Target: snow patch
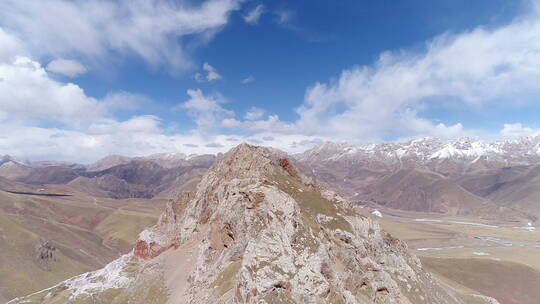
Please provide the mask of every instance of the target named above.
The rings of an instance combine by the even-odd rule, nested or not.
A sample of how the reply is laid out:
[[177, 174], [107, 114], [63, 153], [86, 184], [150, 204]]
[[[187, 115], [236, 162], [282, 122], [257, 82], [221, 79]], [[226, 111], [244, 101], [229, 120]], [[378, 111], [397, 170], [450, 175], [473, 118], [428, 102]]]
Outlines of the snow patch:
[[124, 271], [125, 266], [131, 257], [131, 254], [126, 254], [108, 264], [104, 268], [91, 272], [80, 275], [68, 280], [65, 282], [69, 289], [73, 290], [70, 296], [70, 299], [74, 299], [81, 295], [89, 295], [109, 289], [114, 289], [125, 288], [130, 284], [131, 280]]
[[382, 217], [382, 213], [378, 210], [375, 210], [370, 213], [378, 217]]
[[162, 233], [154, 231], [153, 228], [149, 228], [142, 231], [139, 235], [139, 240], [146, 242], [148, 244], [154, 243], [163, 246], [167, 244], [168, 242], [167, 238], [162, 234]]

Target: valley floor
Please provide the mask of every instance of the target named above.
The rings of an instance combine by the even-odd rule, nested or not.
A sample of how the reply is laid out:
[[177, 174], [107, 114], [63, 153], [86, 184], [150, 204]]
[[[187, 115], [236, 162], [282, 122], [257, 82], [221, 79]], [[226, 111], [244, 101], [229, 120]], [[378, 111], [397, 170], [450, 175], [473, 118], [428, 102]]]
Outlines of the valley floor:
[[44, 195], [35, 189], [24, 189], [25, 193], [14, 193], [0, 190], [0, 304], [12, 298], [29, 294], [41, 290], [78, 274], [98, 269], [132, 248], [140, 231], [154, 224], [165, 204], [166, 200], [156, 199], [133, 199], [117, 200], [93, 197], [78, 193], [70, 195]]
[[[471, 294], [486, 295], [495, 298], [502, 304], [537, 304], [540, 296], [540, 232], [531, 227], [510, 223], [480, 220], [473, 218], [442, 217], [435, 214], [418, 213], [379, 209], [383, 217], [377, 217], [382, 227], [396, 237], [406, 241], [410, 248], [421, 260], [425, 268], [433, 273], [446, 283], [460, 291]], [[366, 207], [363, 212], [367, 214], [371, 212]]]

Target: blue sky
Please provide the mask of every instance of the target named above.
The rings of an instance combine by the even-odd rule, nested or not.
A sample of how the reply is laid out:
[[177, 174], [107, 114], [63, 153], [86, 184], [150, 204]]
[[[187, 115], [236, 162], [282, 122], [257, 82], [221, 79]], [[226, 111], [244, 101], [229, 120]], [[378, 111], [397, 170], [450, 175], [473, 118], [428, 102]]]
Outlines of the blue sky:
[[488, 140], [531, 135], [538, 131], [540, 112], [540, 7], [537, 1], [466, 0], [416, 1], [260, 1], [214, 0], [199, 1], [147, 0], [122, 1], [80, 0], [5, 0], [0, 5], [0, 153], [33, 159], [56, 159], [89, 162], [109, 154], [141, 155], [166, 152], [213, 153], [224, 151], [242, 141], [272, 146], [292, 152], [302, 151], [324, 140], [346, 141], [361, 144], [426, 136], [449, 138], [470, 136]]

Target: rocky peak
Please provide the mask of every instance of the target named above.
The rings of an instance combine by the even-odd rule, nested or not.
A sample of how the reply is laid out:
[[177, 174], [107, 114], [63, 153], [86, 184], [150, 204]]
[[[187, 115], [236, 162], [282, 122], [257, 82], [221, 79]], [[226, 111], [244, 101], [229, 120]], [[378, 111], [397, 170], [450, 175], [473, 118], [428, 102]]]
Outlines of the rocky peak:
[[271, 172], [273, 168], [272, 164], [275, 163], [275, 158], [268, 149], [249, 145], [250, 144], [243, 143], [234, 148], [228, 153], [210, 169], [210, 174], [206, 176], [214, 176], [224, 178], [228, 178], [232, 177], [237, 178], [244, 178], [262, 176], [263, 174]]
[[133, 252], [111, 263], [101, 270], [76, 277], [40, 293], [14, 300], [13, 303], [84, 303], [91, 300], [95, 303], [354, 303], [463, 303], [459, 296], [447, 290], [423, 269], [418, 259], [408, 252], [406, 245], [383, 231], [373, 219], [360, 215], [358, 211], [330, 190], [323, 188], [301, 174], [288, 159], [275, 154], [269, 149], [242, 144], [228, 153], [206, 173], [194, 193], [184, 193], [170, 202], [156, 225], [142, 232]]

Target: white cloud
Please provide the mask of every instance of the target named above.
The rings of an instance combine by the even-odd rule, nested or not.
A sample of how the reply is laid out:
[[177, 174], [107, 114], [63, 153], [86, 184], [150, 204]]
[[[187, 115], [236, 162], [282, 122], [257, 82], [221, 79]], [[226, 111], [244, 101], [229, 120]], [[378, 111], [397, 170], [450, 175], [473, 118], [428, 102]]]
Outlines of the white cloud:
[[160, 121], [156, 116], [150, 115], [143, 115], [134, 117], [126, 121], [121, 122], [112, 120], [101, 123], [95, 123], [89, 126], [86, 132], [93, 135], [104, 134], [118, 133], [133, 134], [138, 133], [153, 134], [157, 134], [161, 132], [159, 125]]
[[[305, 98], [296, 111], [299, 117], [296, 121], [284, 122], [277, 116], [249, 110], [243, 120], [235, 118], [235, 113], [227, 109], [221, 95], [204, 95], [201, 90], [188, 90], [189, 100], [175, 108], [185, 110], [197, 125], [195, 129], [172, 135], [160, 127], [163, 123], [157, 116], [141, 115], [124, 121], [113, 119], [111, 113], [120, 108], [139, 105], [145, 102], [144, 97], [124, 92], [111, 93], [102, 99], [90, 98], [79, 86], [54, 80], [41, 65], [29, 56], [15, 56], [24, 54], [21, 41], [33, 52], [43, 45], [42, 54], [62, 58], [69, 52], [77, 53], [69, 58], [106, 57], [113, 54], [134, 53], [155, 64], [166, 62], [171, 55], [181, 67], [188, 65], [183, 44], [177, 45], [169, 36], [200, 35], [211, 34], [226, 22], [232, 1], [208, 1], [201, 6], [164, 11], [160, 9], [176, 4], [154, 0], [156, 6], [143, 13], [140, 8], [147, 5], [139, 0], [128, 2], [107, 2], [89, 1], [94, 7], [77, 0], [72, 2], [53, 0], [37, 2], [23, 1], [28, 7], [20, 9], [14, 16], [27, 15], [37, 7], [58, 6], [60, 19], [65, 20], [83, 7], [89, 10], [99, 10], [111, 6], [116, 9], [102, 11], [106, 38], [93, 36], [96, 20], [101, 14], [86, 12], [72, 24], [78, 32], [78, 38], [68, 29], [59, 29], [58, 33], [52, 31], [56, 23], [43, 25], [45, 37], [61, 42], [59, 46], [43, 43], [44, 38], [27, 39], [39, 29], [9, 21], [16, 26], [0, 31], [0, 129], [12, 131], [0, 133], [0, 154], [8, 153], [25, 157], [81, 160], [86, 158], [90, 160], [112, 153], [140, 155], [162, 152], [202, 153], [224, 151], [241, 142], [263, 143], [271, 138], [273, 146], [292, 152], [301, 151], [323, 140], [345, 140], [353, 142], [378, 141], [391, 137], [408, 137], [424, 135], [455, 137], [473, 132], [457, 122], [447, 124], [428, 118], [431, 107], [444, 108], [446, 104], [474, 111], [536, 104], [540, 91], [540, 18], [537, 10], [505, 26], [491, 29], [479, 28], [456, 35], [445, 34], [427, 43], [425, 50], [418, 52], [399, 51], [383, 53], [373, 65], [352, 67], [342, 72], [337, 79], [314, 84], [306, 90]], [[162, 23], [148, 22], [157, 29], [138, 35], [130, 31], [118, 42], [107, 41], [116, 35], [107, 21], [122, 8], [137, 8], [111, 23], [142, 28], [140, 15], [152, 19], [165, 13]], [[516, 124], [505, 124], [500, 134], [506, 137], [529, 135], [534, 129]], [[197, 78], [206, 81], [220, 79], [220, 74], [206, 62]], [[68, 125], [66, 129], [38, 127], [34, 120], [59, 122]], [[195, 25], [189, 30], [176, 31], [177, 26], [184, 27], [187, 23], [176, 24], [177, 18], [193, 21]], [[3, 17], [6, 3], [18, 4], [12, 0], [0, 2], [0, 25], [7, 24]], [[290, 22], [293, 12], [285, 12], [278, 18], [285, 23]], [[210, 23], [204, 18], [215, 15], [225, 18], [220, 22]], [[198, 12], [197, 18], [182, 15], [179, 11]], [[88, 41], [80, 41], [85, 47], [73, 43], [88, 33]], [[237, 130], [239, 134], [215, 135], [226, 130], [228, 134]], [[48, 13], [44, 16], [38, 25], [50, 19]], [[14, 32], [20, 35], [20, 39], [11, 36]]]
[[200, 144], [205, 143], [199, 135], [166, 135], [158, 128], [156, 119], [151, 117], [136, 117], [124, 122], [113, 122], [109, 125], [103, 124], [92, 127], [90, 131], [34, 127], [25, 125], [0, 123], [0, 128], [12, 131], [4, 133], [0, 136], [0, 154], [9, 153], [21, 157], [33, 159], [57, 159], [80, 162], [91, 162], [110, 154], [119, 154], [131, 156], [142, 155], [165, 152], [203, 153], [210, 152], [209, 149], [199, 148], [189, 148], [183, 147], [184, 143]]
[[46, 67], [47, 71], [53, 72], [54, 73], [63, 75], [69, 77], [77, 77], [86, 73], [87, 71], [86, 67], [82, 65], [82, 64], [75, 60], [65, 59], [56, 59], [50, 62]]
[[23, 55], [21, 43], [16, 37], [7, 33], [0, 27], [0, 62], [10, 62], [18, 55]]
[[203, 70], [207, 72], [206, 79], [206, 80], [210, 82], [216, 80], [223, 78], [221, 76], [214, 67], [209, 64], [205, 62], [203, 65]]
[[458, 123], [451, 125], [435, 122], [422, 116], [433, 106], [444, 106], [445, 101], [456, 107], [463, 107], [473, 111], [481, 111], [487, 107], [511, 107], [517, 104], [537, 103], [540, 90], [537, 80], [540, 76], [540, 21], [537, 9], [533, 15], [519, 19], [508, 25], [493, 29], [479, 28], [456, 35], [444, 34], [427, 43], [425, 51], [419, 53], [402, 51], [393, 53], [384, 52], [373, 66], [359, 66], [343, 71], [337, 80], [326, 83], [317, 83], [307, 90], [304, 102], [296, 111], [300, 117], [295, 123], [297, 131], [307, 135], [329, 136], [334, 135], [347, 140], [379, 140], [394, 136], [409, 136], [428, 135], [442, 137], [457, 137], [471, 132]]
[[227, 118], [222, 121], [221, 125], [226, 128], [235, 129], [246, 129], [252, 131], [266, 131], [278, 133], [295, 134], [303, 134], [298, 131], [294, 125], [283, 122], [280, 120], [278, 115], [269, 115], [266, 120], [254, 120], [240, 121], [234, 118]]
[[[100, 0], [77, 0], [73, 1], [63, 0], [36, 1], [30, 0], [5, 0], [0, 2], [0, 27], [8, 29], [25, 43], [25, 47], [38, 57], [45, 56], [62, 57], [75, 55], [79, 58], [85, 58], [89, 61], [105, 60], [115, 55], [133, 54], [141, 57], [151, 64], [181, 69], [190, 67], [191, 63], [187, 49], [192, 48], [198, 43], [207, 41], [227, 23], [230, 13], [239, 8], [239, 0], [208, 0], [197, 5], [184, 2], [161, 0], [104, 1]], [[183, 38], [188, 37], [196, 44], [188, 45]]]
[[145, 106], [150, 106], [152, 102], [149, 98], [145, 96], [124, 91], [117, 91], [113, 92], [109, 92], [100, 102], [111, 112], [120, 111], [124, 113], [126, 112], [139, 110]]
[[247, 84], [255, 81], [255, 77], [252, 75], [249, 76], [241, 81], [242, 84]]
[[175, 107], [176, 110], [181, 109], [187, 110], [189, 116], [194, 120], [197, 125], [197, 128], [202, 132], [207, 132], [217, 128], [222, 120], [228, 117], [231, 117], [235, 115], [233, 111], [227, 110], [220, 105], [223, 101], [221, 96], [205, 96], [201, 90], [188, 90], [187, 93], [190, 97], [189, 100]]
[[11, 63], [0, 63], [0, 107], [0, 112], [6, 113], [9, 117], [17, 119], [41, 119], [60, 122], [73, 126], [87, 125], [91, 122], [107, 116], [107, 109], [95, 99], [87, 96], [81, 88], [75, 84], [58, 82], [50, 78], [45, 69], [37, 62], [25, 57], [17, 57]]
[[250, 10], [247, 14], [243, 16], [244, 21], [249, 24], [253, 24], [251, 25], [257, 24], [261, 16], [264, 12], [264, 5], [260, 4], [253, 8], [255, 9]]
[[[262, 131], [337, 139], [354, 142], [379, 141], [391, 138], [405, 138], [417, 136], [433, 136], [447, 138], [480, 134], [485, 131], [467, 129], [459, 122], [450, 124], [432, 120], [427, 113], [432, 108], [444, 108], [448, 105], [480, 112], [486, 109], [511, 107], [538, 103], [540, 88], [537, 81], [540, 77], [540, 25], [539, 10], [535, 9], [531, 15], [520, 18], [509, 24], [493, 29], [478, 28], [456, 35], [444, 34], [428, 42], [423, 52], [384, 52], [372, 66], [356, 66], [343, 71], [339, 77], [326, 83], [317, 83], [307, 89], [303, 103], [296, 109], [299, 119], [291, 123], [282, 122], [275, 114], [262, 121], [247, 116], [245, 121], [229, 118], [222, 121], [222, 125], [227, 128], [248, 130], [256, 132]], [[283, 23], [291, 17], [285, 14], [280, 17]]]
[[[0, 120], [4, 122], [24, 122], [29, 125], [45, 123], [60, 123], [70, 128], [83, 129], [94, 123], [99, 123], [112, 121], [111, 114], [120, 108], [124, 112], [134, 110], [141, 104], [150, 102], [146, 97], [126, 92], [113, 92], [108, 94], [101, 100], [87, 96], [83, 89], [72, 83], [65, 83], [51, 78], [47, 70], [38, 62], [27, 56], [19, 55], [27, 53], [16, 38], [0, 28]], [[73, 73], [80, 68], [67, 61], [53, 61], [48, 67], [52, 70]]]
[[142, 156], [157, 153], [179, 152], [189, 154], [194, 153], [198, 154], [224, 152], [243, 142], [248, 142], [254, 144], [265, 144], [265, 141], [270, 141], [273, 147], [291, 152], [300, 152], [324, 140], [319, 138], [299, 135], [287, 135], [265, 132], [248, 136], [242, 135], [227, 135], [205, 136], [195, 132], [167, 135], [159, 126], [160, 122], [157, 118], [149, 116], [133, 117], [129, 121], [119, 122], [112, 121], [108, 124], [104, 123], [94, 126], [87, 131], [83, 130], [69, 130], [53, 128], [45, 128], [13, 123], [0, 123], [0, 130], [11, 130], [0, 134], [0, 155], [5, 154], [15, 155], [19, 157], [37, 160], [62, 160], [86, 163], [92, 162], [107, 155], [118, 154], [129, 156]]
[[212, 66], [206, 62], [205, 62], [202, 67], [203, 71], [207, 73], [204, 76], [203, 73], [198, 72], [193, 75], [193, 77], [196, 81], [200, 83], [205, 82], [205, 81], [210, 82], [221, 79], [222, 77], [213, 66]]
[[520, 123], [507, 123], [503, 125], [503, 129], [501, 129], [500, 133], [503, 137], [512, 138], [528, 136], [534, 135], [539, 133], [540, 131], [540, 130], [535, 130], [529, 127], [525, 127]]
[[265, 114], [265, 110], [257, 107], [251, 107], [246, 113], [244, 117], [245, 119], [250, 120], [255, 120], [259, 119]]

